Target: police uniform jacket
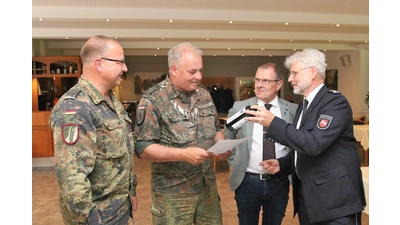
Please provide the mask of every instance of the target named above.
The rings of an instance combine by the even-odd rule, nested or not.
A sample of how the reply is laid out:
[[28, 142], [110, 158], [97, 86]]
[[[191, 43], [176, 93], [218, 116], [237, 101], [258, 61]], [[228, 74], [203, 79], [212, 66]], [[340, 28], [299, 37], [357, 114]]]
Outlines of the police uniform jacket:
[[[275, 132], [268, 132], [267, 136], [297, 151], [297, 164], [295, 169], [294, 162], [294, 151], [282, 158], [278, 159], [280, 163], [281, 173], [293, 173], [293, 187], [294, 217], [298, 210], [298, 185], [302, 185], [306, 208], [311, 222], [325, 221], [361, 212], [366, 204], [359, 158], [353, 131], [352, 110], [346, 98], [337, 91], [330, 91], [324, 84], [309, 106], [302, 120], [300, 127], [296, 130], [296, 125], [303, 107], [298, 107], [294, 123], [289, 124], [276, 116], [268, 127]], [[296, 175], [301, 178], [301, 183]]]

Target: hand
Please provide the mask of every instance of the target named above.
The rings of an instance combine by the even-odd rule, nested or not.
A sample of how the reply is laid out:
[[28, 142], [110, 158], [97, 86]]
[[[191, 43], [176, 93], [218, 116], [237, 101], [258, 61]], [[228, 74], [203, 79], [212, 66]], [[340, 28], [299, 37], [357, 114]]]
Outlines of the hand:
[[200, 164], [206, 160], [210, 157], [213, 156], [213, 153], [208, 152], [205, 150], [201, 148], [195, 147], [188, 147], [190, 148], [181, 149], [183, 162], [184, 161], [194, 165], [196, 165]]
[[218, 154], [215, 155], [217, 159], [224, 161], [225, 160], [232, 154], [232, 149], [228, 150], [228, 151], [224, 153]]
[[273, 175], [280, 171], [280, 168], [279, 161], [275, 159], [270, 159], [260, 162], [259, 164], [268, 174], [272, 174]]
[[248, 114], [254, 115], [254, 117], [244, 117], [244, 119], [251, 122], [255, 122], [260, 124], [263, 126], [269, 126], [274, 118], [275, 116], [268, 110], [261, 106], [255, 105], [251, 106], [252, 109], [256, 109], [258, 111], [247, 110], [243, 111]]
[[132, 211], [132, 213], [136, 211], [138, 208], [138, 200], [136, 196], [132, 197], [131, 196]]

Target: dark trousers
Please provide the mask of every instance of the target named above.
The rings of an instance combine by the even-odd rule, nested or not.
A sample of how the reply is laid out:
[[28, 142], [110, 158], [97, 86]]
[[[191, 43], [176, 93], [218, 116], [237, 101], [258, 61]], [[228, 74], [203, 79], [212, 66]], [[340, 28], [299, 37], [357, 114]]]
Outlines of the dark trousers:
[[299, 203], [298, 210], [298, 216], [300, 224], [301, 225], [361, 225], [361, 212], [330, 220], [326, 221], [311, 223], [305, 206], [303, 190], [301, 186], [301, 183], [299, 183], [299, 193], [298, 205]]
[[289, 197], [289, 181], [287, 177], [281, 178], [274, 176], [269, 180], [261, 180], [259, 176], [253, 175], [246, 173], [244, 179], [239, 187], [235, 191], [235, 198], [238, 210], [239, 225], [258, 225], [261, 207], [262, 207], [262, 225], [280, 225], [285, 214], [286, 209]]

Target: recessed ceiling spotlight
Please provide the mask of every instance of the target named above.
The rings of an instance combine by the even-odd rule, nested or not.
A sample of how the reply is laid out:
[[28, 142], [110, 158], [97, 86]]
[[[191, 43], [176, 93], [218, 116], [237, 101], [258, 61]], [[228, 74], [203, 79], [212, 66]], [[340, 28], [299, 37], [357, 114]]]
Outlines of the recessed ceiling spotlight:
[[296, 49], [293, 49], [293, 51], [296, 51]]
[[108, 21], [112, 21], [109, 19], [105, 19], [105, 21], [110, 22]]
[[115, 39], [118, 39], [118, 37], [115, 37]]
[[244, 57], [244, 55], [241, 56]]
[[163, 40], [164, 40], [164, 37], [160, 38]]
[[232, 22], [234, 21], [229, 21], [230, 24], [234, 23]]
[[341, 26], [339, 25], [341, 24], [336, 24], [337, 27]]
[[249, 40], [252, 41], [251, 37]]
[[231, 50], [229, 47], [228, 50]]
[[262, 52], [264, 49], [265, 48], [261, 48]]
[[212, 55], [215, 56], [217, 55]]
[[365, 43], [368, 43], [368, 41], [365, 41]]
[[155, 54], [154, 56], [156, 57], [158, 55]]
[[160, 48], [157, 48], [158, 51]]
[[205, 39], [208, 40], [209, 40], [209, 38]]
[[291, 43], [293, 40], [294, 39], [290, 39]]
[[170, 18], [169, 22], [173, 22], [172, 18], [171, 20]]
[[285, 25], [288, 25], [290, 23], [286, 22]]
[[328, 42], [331, 42], [331, 40], [328, 40]]
[[324, 49], [325, 52], [328, 50]]
[[66, 39], [69, 39], [67, 36]]
[[42, 18], [37, 19], [40, 21], [41, 21], [45, 20]]
[[269, 55], [269, 57], [272, 57], [272, 55]]

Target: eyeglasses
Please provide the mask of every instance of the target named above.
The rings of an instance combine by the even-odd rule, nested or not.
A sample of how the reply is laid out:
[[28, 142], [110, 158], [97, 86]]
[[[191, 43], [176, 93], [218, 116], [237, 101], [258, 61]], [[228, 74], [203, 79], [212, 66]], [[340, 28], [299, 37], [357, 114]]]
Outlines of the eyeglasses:
[[310, 67], [307, 67], [300, 69], [297, 71], [292, 71], [288, 73], [289, 78], [292, 74], [294, 77], [300, 72], [300, 71], [311, 68], [313, 66], [308, 66]]
[[123, 65], [125, 64], [125, 60], [120, 60], [108, 58], [101, 57], [103, 58], [100, 58], [100, 59], [109, 61], [121, 63], [119, 64]]
[[261, 82], [261, 84], [265, 85], [265, 84], [273, 82], [277, 82], [280, 80], [275, 80], [263, 79], [255, 78], [254, 77], [253, 82], [256, 84]]

